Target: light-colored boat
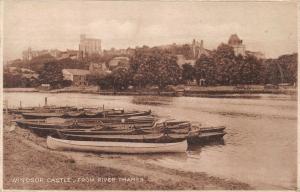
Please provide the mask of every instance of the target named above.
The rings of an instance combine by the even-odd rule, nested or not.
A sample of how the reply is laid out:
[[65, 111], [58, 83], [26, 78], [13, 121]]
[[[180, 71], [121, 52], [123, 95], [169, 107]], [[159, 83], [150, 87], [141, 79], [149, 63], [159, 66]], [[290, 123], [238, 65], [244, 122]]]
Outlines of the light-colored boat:
[[56, 150], [64, 150], [85, 151], [94, 152], [117, 153], [139, 154], [152, 153], [175, 153], [186, 152], [188, 144], [186, 139], [182, 141], [173, 143], [147, 143], [125, 142], [111, 142], [103, 141], [105, 142], [99, 141], [84, 141], [68, 140], [60, 139], [49, 136], [47, 138], [47, 144], [48, 148]]

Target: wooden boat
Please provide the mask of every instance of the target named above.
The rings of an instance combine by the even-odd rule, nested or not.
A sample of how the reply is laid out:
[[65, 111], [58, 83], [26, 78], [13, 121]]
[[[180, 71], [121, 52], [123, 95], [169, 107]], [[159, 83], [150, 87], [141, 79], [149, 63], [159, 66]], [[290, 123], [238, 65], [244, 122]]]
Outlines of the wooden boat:
[[37, 113], [22, 113], [23, 118], [28, 119], [42, 119], [54, 117], [63, 117], [64, 115], [64, 113], [58, 113], [54, 112], [50, 113], [52, 112], [44, 113], [39, 113], [35, 112]]
[[63, 118], [79, 118], [84, 117], [85, 113], [82, 111], [68, 111], [70, 112], [65, 112], [65, 115], [64, 113]]
[[104, 114], [108, 117], [124, 117], [122, 118], [127, 117], [142, 116], [150, 115], [151, 114], [151, 110], [147, 111], [138, 111], [126, 112], [119, 114]]
[[111, 127], [127, 129], [134, 125], [136, 127], [151, 127], [154, 125], [154, 121], [144, 121], [146, 122], [140, 121], [136, 122], [132, 120], [124, 120], [124, 122], [123, 123], [121, 119], [105, 119], [105, 118], [98, 120], [100, 119], [73, 119], [53, 118], [49, 118], [45, 119], [23, 119], [15, 121], [17, 125], [23, 128], [37, 127], [44, 128], [83, 128], [104, 127]]
[[94, 152], [117, 153], [139, 154], [152, 153], [176, 153], [185, 152], [187, 149], [187, 141], [183, 140], [179, 142], [171, 143], [146, 143], [124, 142], [110, 142], [104, 141], [106, 142], [92, 141], [81, 141], [61, 139], [48, 136], [47, 139], [47, 144], [48, 148], [56, 150], [66, 150], [83, 151]]
[[82, 123], [75, 121], [59, 118], [48, 118], [46, 119], [23, 119], [15, 121], [19, 127], [20, 126], [22, 128], [30, 128], [34, 127], [43, 128], [53, 128], [57, 129], [68, 128], [90, 128], [95, 127], [95, 124], [90, 124]]
[[82, 130], [72, 129], [74, 130], [69, 129], [59, 130], [60, 132], [64, 134], [79, 135], [142, 135], [153, 134], [153, 132], [140, 129], [130, 130], [122, 130], [118, 129], [118, 130], [110, 128], [100, 128], [98, 129], [80, 129]]
[[92, 134], [88, 135], [65, 134], [61, 133], [63, 132], [57, 131], [57, 135], [61, 138], [72, 140], [85, 141], [100, 141], [121, 142], [132, 142], [153, 143], [162, 143], [179, 142], [186, 139], [186, 135], [173, 135], [171, 136], [163, 134], [158, 134], [138, 135], [96, 135]]
[[[85, 116], [83, 117], [92, 118], [99, 118], [104, 117], [117, 118], [115, 117], [122, 118], [127, 118], [137, 116], [143, 116], [150, 115], [151, 113], [151, 111], [138, 111], [122, 113], [117, 112], [114, 110], [110, 110], [108, 111], [99, 112], [95, 113], [86, 111], [84, 114]], [[26, 119], [43, 119], [53, 117], [59, 117], [70, 118], [74, 118], [74, 116], [70, 115], [67, 114], [66, 111], [58, 111], [60, 112], [54, 111], [56, 112], [36, 112], [26, 113], [22, 113], [22, 116]]]
[[220, 132], [224, 131], [226, 127], [224, 126], [219, 126], [215, 127], [200, 127], [199, 130], [201, 132]]
[[204, 144], [208, 143], [222, 139], [226, 132], [222, 131], [223, 132], [203, 132], [197, 131], [195, 132], [190, 132], [187, 137], [188, 144]]
[[103, 111], [85, 111], [84, 113], [84, 117], [87, 118], [100, 118], [104, 117]]
[[50, 113], [62, 111], [76, 111], [77, 109], [76, 107], [68, 106], [63, 106], [59, 107], [54, 105], [55, 106], [50, 105], [52, 106], [35, 107], [25, 107], [13, 109], [9, 109], [9, 112], [12, 113], [16, 114], [31, 113], [37, 113], [35, 112], [42, 113]]

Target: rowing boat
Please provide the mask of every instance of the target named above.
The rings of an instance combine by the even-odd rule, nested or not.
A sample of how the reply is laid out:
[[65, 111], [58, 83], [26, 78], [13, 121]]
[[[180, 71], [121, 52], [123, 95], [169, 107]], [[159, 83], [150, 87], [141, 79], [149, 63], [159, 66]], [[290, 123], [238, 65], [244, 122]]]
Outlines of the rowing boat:
[[55, 118], [39, 119], [23, 119], [15, 121], [17, 125], [23, 128], [39, 127], [42, 128], [53, 128], [57, 129], [62, 128], [83, 128], [104, 127], [113, 127], [128, 128], [133, 125], [138, 128], [139, 127], [152, 127], [154, 124], [154, 118], [145, 120], [144, 121], [140, 120], [136, 121], [136, 120], [115, 118], [115, 119], [111, 118], [87, 119], [84, 118], [80, 119], [67, 119], [59, 118], [53, 117]]
[[110, 142], [104, 141], [106, 142], [92, 141], [81, 141], [61, 139], [48, 136], [47, 139], [47, 144], [48, 148], [56, 150], [65, 150], [84, 151], [93, 152], [116, 153], [127, 153], [134, 154], [157, 153], [176, 153], [185, 152], [187, 149], [187, 141], [185, 140], [179, 142], [171, 143], [147, 143], [125, 142]]
[[76, 134], [65, 134], [59, 131], [58, 130], [56, 135], [57, 135], [61, 138], [65, 138], [70, 140], [89, 141], [100, 141], [121, 142], [132, 142], [153, 143], [162, 143], [179, 142], [186, 139], [186, 135], [171, 135], [173, 136], [162, 134], [157, 134], [137, 135], [96, 135], [92, 134], [88, 135]]
[[188, 143], [189, 144], [204, 144], [209, 143], [213, 141], [221, 140], [226, 133], [227, 132], [221, 131], [223, 132], [203, 132], [197, 131], [199, 132], [190, 132], [187, 137]]
[[218, 126], [216, 127], [200, 127], [199, 130], [201, 132], [220, 132], [225, 131], [223, 130], [227, 127], [223, 126]]
[[50, 111], [44, 112], [36, 112], [26, 113], [22, 113], [23, 118], [28, 119], [43, 119], [53, 117], [61, 117], [68, 118], [81, 117], [81, 116], [89, 118], [100, 118], [104, 117], [117, 118], [126, 118], [138, 116], [144, 116], [149, 115], [151, 114], [151, 110], [147, 111], [136, 111], [122, 112], [122, 113], [116, 110], [100, 111], [97, 112], [93, 111], [88, 111], [88, 110], [83, 113], [82, 114], [79, 110], [78, 113], [66, 113], [69, 111], [60, 111], [48, 112]]
[[42, 119], [54, 117], [63, 117], [64, 115], [64, 113], [51, 112], [45, 113], [40, 113], [37, 112], [33, 113], [22, 113], [23, 118], [28, 119]]

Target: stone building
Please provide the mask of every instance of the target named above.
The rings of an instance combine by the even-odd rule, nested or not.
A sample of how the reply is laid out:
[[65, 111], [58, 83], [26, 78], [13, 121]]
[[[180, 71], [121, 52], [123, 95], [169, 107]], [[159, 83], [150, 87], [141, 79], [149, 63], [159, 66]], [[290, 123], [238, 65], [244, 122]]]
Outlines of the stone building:
[[192, 45], [193, 59], [199, 59], [202, 54], [207, 55], [208, 55], [208, 53], [206, 49], [204, 48], [204, 44], [202, 39], [200, 42], [199, 42], [194, 39], [193, 38]]
[[30, 47], [22, 52], [23, 60], [25, 61], [29, 61], [36, 57], [48, 54], [54, 57], [54, 58], [58, 58], [61, 54], [61, 51], [57, 50], [58, 49], [46, 50], [32, 50]]
[[243, 41], [239, 38], [237, 34], [232, 34], [229, 39], [228, 41], [228, 45], [232, 47], [233, 47], [234, 51], [234, 52], [236, 56], [239, 55], [245, 56], [246, 47], [245, 46], [243, 43]]
[[82, 34], [81, 36], [80, 34], [80, 40], [79, 47], [78, 58], [80, 59], [88, 57], [94, 54], [99, 55], [101, 55], [102, 54], [101, 41], [100, 39], [90, 38], [86, 38], [86, 35]]
[[72, 84], [76, 86], [83, 86], [88, 85], [88, 77], [87, 77], [90, 73], [90, 71], [89, 70], [75, 69], [63, 69], [62, 71], [64, 80], [68, 80], [72, 81]]

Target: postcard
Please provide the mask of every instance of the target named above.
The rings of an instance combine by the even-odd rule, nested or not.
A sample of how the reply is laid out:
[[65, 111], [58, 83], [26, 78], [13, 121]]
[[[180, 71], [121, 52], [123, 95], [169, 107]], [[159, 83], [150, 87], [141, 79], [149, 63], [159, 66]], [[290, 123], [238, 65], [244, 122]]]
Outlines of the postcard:
[[27, 0], [3, 0], [2, 4], [2, 35], [3, 123], [3, 190], [279, 190], [297, 190], [297, 90], [298, 85], [297, 70], [298, 56], [297, 33], [297, 3], [293, 1], [148, 1], [101, 1], [61, 0], [49, 1]]

